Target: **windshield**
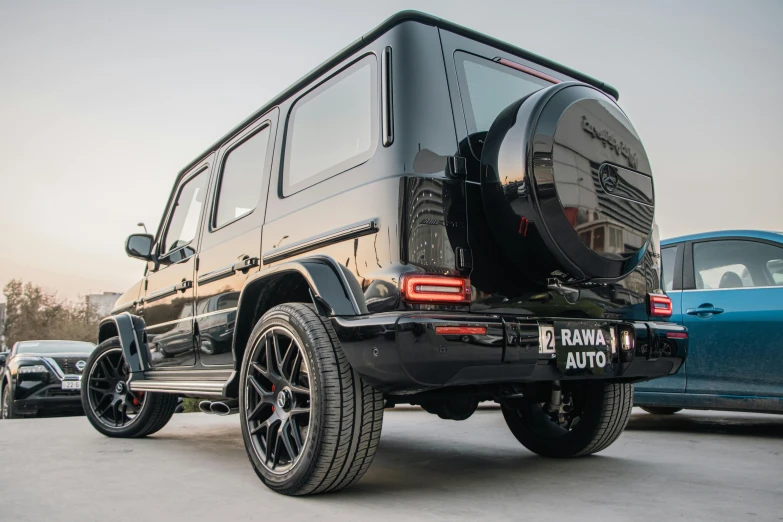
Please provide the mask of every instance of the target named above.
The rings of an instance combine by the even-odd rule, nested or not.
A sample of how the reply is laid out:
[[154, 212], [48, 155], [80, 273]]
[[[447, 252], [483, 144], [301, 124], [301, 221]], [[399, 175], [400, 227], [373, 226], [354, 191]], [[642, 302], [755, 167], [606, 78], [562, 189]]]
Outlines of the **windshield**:
[[17, 345], [16, 354], [50, 354], [54, 355], [68, 353], [81, 353], [88, 354], [92, 352], [95, 347], [92, 343], [69, 341], [36, 341], [32, 342], [21, 342]]
[[460, 90], [469, 134], [482, 133], [487, 131], [500, 112], [516, 101], [544, 87], [552, 85], [552, 83], [501, 64], [463, 52], [455, 52], [455, 59], [459, 76]]

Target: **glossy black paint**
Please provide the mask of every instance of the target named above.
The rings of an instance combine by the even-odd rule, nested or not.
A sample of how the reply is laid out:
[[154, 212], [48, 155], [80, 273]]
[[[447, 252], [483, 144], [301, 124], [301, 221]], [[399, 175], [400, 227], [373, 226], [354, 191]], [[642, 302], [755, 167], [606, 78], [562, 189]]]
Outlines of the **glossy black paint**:
[[[143, 280], [119, 298], [116, 313], [127, 311], [145, 322], [150, 369], [142, 372], [147, 381], [215, 381], [238, 369], [250, 332], [267, 309], [286, 302], [311, 302], [321, 315], [331, 317], [353, 365], [370, 383], [385, 389], [475, 384], [525, 379], [537, 371], [532, 341], [520, 344], [513, 339], [529, 338], [537, 319], [551, 317], [623, 321], [647, 321], [646, 294], [661, 287], [656, 238], [650, 238], [641, 262], [629, 276], [617, 282], [580, 287], [577, 301], [526, 276], [495, 238], [482, 201], [481, 158], [471, 149], [453, 56], [458, 50], [489, 59], [509, 59], [563, 81], [583, 80], [616, 97], [614, 89], [547, 60], [434, 18], [404, 12], [325, 63], [228, 134], [179, 174], [155, 238], [155, 246]], [[382, 112], [373, 153], [348, 169], [290, 194], [283, 188], [292, 107], [302, 95], [340, 77], [346, 67], [360, 59], [375, 61], [374, 106]], [[264, 127], [270, 134], [258, 206], [250, 213], [213, 230], [212, 223], [223, 162], [233, 146]], [[210, 177], [195, 239], [180, 249], [176, 259], [158, 257], [178, 188], [198, 171]], [[399, 290], [400, 277], [409, 272], [471, 277], [473, 302], [459, 306], [412, 305], [402, 301]], [[438, 314], [438, 321], [468, 320], [486, 322], [491, 332], [481, 340], [439, 339], [427, 329], [436, 323], [418, 320], [417, 312]], [[646, 201], [644, 187], [631, 190], [635, 174], [614, 165], [625, 198]], [[236, 378], [227, 381], [222, 394], [236, 397]], [[100, 340], [119, 334], [116, 326], [101, 328]], [[429, 356], [445, 345], [447, 357]], [[632, 378], [624, 372], [615, 378]]]
[[[0, 364], [0, 397], [8, 385], [11, 394], [13, 415], [33, 415], [42, 410], [61, 412], [78, 412], [82, 410], [80, 390], [62, 390], [63, 380], [80, 380], [82, 371], [80, 362], [86, 362], [94, 346], [83, 342], [84, 348], [75, 348], [71, 351], [48, 353], [46, 345], [56, 345], [58, 341], [38, 341], [42, 348], [34, 352], [19, 353], [18, 347], [20, 343], [15, 344], [5, 357], [4, 364]], [[39, 366], [45, 367], [45, 372], [30, 374], [19, 374], [19, 368], [25, 366]]]

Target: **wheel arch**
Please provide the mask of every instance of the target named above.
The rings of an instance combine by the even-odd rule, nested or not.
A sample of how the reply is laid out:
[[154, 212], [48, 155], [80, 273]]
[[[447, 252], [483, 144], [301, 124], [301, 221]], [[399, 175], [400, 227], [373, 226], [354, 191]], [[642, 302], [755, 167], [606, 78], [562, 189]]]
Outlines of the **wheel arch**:
[[353, 316], [367, 314], [368, 312], [361, 286], [353, 274], [330, 257], [318, 255], [299, 259], [277, 265], [261, 271], [249, 278], [240, 295], [237, 311], [237, 316], [232, 348], [234, 363], [234, 372], [224, 388], [224, 396], [235, 398], [238, 394], [238, 373], [249, 337], [258, 320], [272, 307], [282, 304], [296, 302], [313, 303], [319, 314], [323, 316]]

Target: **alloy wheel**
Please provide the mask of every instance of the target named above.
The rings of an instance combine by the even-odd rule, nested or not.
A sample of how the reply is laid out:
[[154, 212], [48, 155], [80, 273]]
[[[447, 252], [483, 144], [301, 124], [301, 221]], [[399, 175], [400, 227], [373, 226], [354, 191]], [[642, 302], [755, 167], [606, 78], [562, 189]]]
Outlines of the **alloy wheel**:
[[117, 428], [129, 426], [136, 420], [143, 409], [146, 401], [144, 392], [131, 392], [128, 382], [130, 373], [121, 348], [108, 350], [100, 355], [92, 366], [87, 379], [89, 405], [97, 418], [102, 424], [112, 428]]
[[308, 437], [311, 406], [310, 371], [305, 352], [294, 334], [286, 328], [275, 326], [265, 331], [254, 346], [249, 361], [245, 383], [245, 420], [255, 453], [268, 471], [278, 474], [285, 473], [295, 465], [304, 452]]

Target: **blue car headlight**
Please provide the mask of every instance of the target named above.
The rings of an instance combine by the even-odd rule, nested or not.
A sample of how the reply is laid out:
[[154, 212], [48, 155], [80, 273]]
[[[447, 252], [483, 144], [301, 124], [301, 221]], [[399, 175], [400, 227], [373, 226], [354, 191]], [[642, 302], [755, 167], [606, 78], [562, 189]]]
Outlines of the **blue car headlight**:
[[47, 373], [48, 369], [44, 365], [38, 364], [37, 365], [27, 366], [20, 366], [18, 369], [18, 373], [23, 375], [30, 374], [38, 374]]

